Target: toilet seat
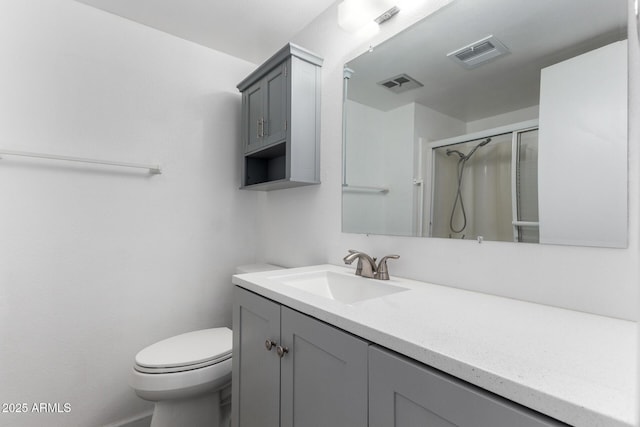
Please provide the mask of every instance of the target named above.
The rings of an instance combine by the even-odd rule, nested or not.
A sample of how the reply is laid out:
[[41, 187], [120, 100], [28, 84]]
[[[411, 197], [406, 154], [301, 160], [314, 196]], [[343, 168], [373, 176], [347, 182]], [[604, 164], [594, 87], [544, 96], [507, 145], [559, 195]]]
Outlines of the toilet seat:
[[213, 328], [190, 332], [169, 338], [149, 346], [142, 350], [136, 355], [134, 369], [139, 372], [150, 374], [164, 374], [181, 372], [203, 368], [223, 362], [231, 358], [232, 352], [232, 331], [228, 328]]

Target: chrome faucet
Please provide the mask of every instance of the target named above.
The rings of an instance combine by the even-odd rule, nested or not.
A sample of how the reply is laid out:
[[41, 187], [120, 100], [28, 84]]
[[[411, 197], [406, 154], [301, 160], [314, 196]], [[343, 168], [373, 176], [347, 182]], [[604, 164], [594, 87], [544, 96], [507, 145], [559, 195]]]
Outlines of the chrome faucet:
[[358, 261], [355, 274], [367, 278], [373, 278], [381, 280], [389, 280], [389, 276], [387, 262], [388, 259], [398, 259], [400, 255], [389, 255], [382, 258], [376, 267], [376, 257], [372, 258], [368, 255], [366, 253], [353, 250], [349, 250], [349, 254], [342, 259], [347, 264], [351, 264], [356, 258]]
[[377, 270], [376, 263], [376, 259], [371, 257], [365, 253], [353, 250], [349, 250], [349, 254], [343, 258], [344, 263], [350, 265], [356, 259], [358, 259], [358, 263], [356, 269], [356, 275], [368, 278], [374, 278]]

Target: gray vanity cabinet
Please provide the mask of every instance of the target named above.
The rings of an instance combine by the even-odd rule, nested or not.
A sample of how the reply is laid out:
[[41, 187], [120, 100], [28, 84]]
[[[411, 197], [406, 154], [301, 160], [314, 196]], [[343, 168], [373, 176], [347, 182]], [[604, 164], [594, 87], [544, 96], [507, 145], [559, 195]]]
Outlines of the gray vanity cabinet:
[[566, 425], [454, 378], [421, 364], [376, 346], [371, 346], [369, 352], [369, 427], [455, 427], [557, 427]]
[[291, 427], [298, 426], [329, 427], [340, 426], [367, 427], [367, 364], [368, 342], [319, 321], [240, 288], [236, 287], [234, 291], [233, 325], [234, 335], [233, 366], [233, 392], [232, 418], [234, 427], [273, 426]]
[[292, 309], [236, 286], [234, 290], [233, 323], [232, 427], [425, 427], [560, 427], [564, 424], [420, 363], [378, 346]]
[[322, 58], [294, 44], [288, 44], [284, 47], [236, 86], [242, 93], [241, 137], [242, 141], [242, 189], [271, 190], [319, 183], [320, 90]]

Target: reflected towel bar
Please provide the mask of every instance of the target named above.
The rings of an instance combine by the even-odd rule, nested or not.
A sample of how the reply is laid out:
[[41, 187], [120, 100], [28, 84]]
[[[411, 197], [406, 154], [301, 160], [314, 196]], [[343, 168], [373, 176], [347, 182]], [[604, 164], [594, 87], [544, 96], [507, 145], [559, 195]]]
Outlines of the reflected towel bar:
[[389, 192], [389, 188], [375, 187], [359, 186], [355, 186], [343, 184], [343, 192], [356, 193], [378, 193], [385, 194]]
[[150, 174], [161, 174], [162, 172], [160, 165], [150, 165], [131, 163], [107, 161], [76, 157], [64, 156], [26, 152], [6, 150], [0, 150], [0, 158], [1, 160], [3, 155], [28, 157], [37, 158], [56, 160], [78, 162], [114, 166], [133, 168], [148, 169]]
[[533, 227], [539, 227], [539, 222], [527, 221], [512, 221], [512, 225], [516, 226]]

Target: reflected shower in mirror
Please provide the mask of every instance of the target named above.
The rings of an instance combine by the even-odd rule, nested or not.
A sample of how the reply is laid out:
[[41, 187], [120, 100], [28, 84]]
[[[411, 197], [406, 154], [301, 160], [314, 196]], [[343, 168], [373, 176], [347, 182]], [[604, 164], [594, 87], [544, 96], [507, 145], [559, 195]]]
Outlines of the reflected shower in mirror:
[[580, 0], [520, 2], [509, 0], [456, 0], [378, 46], [345, 64], [345, 79], [343, 171], [343, 232], [608, 247], [627, 247], [627, 0]]

